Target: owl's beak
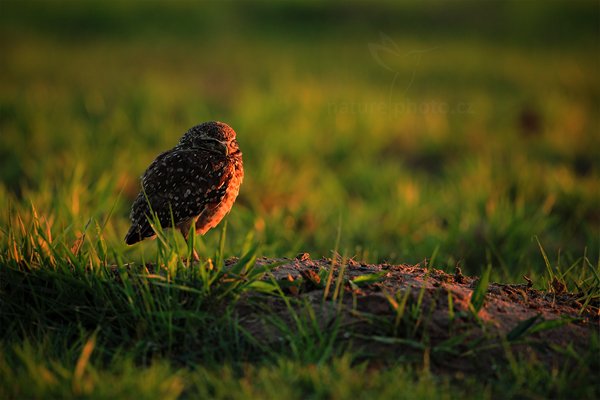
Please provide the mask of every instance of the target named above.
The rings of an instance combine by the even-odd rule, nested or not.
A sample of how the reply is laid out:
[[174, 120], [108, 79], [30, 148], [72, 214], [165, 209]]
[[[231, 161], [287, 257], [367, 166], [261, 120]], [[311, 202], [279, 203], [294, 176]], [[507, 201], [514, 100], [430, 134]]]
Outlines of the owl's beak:
[[215, 150], [217, 150], [219, 146], [222, 147], [222, 150], [227, 157], [229, 154], [229, 150], [228, 143], [224, 141], [220, 141], [216, 139], [212, 138], [211, 138], [207, 140], [209, 140], [216, 143], [218, 145], [212, 148]]

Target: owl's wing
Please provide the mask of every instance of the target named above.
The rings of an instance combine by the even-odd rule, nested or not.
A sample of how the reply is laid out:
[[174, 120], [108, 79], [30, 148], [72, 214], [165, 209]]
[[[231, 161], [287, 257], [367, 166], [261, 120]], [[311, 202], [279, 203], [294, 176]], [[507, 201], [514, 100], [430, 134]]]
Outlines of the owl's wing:
[[207, 204], [219, 203], [227, 190], [226, 184], [229, 178], [226, 166], [227, 161], [225, 157], [207, 151], [188, 149], [176, 149], [161, 154], [153, 161], [142, 177], [142, 189], [132, 207], [131, 215], [133, 235], [133, 239], [141, 239], [155, 235], [147, 219], [152, 215], [151, 211], [156, 213], [162, 227], [171, 227], [173, 222], [177, 225], [201, 214]]

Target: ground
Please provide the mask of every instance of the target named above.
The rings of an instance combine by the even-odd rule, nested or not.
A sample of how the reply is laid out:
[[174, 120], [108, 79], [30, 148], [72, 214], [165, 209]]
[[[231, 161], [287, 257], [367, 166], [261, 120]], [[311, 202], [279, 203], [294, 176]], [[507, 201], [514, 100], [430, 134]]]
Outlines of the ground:
[[[409, 350], [422, 350], [426, 347], [451, 357], [436, 357], [433, 365], [438, 371], [484, 372], [493, 365], [487, 358], [497, 356], [502, 347], [502, 340], [515, 341], [527, 338], [517, 350], [521, 352], [534, 352], [550, 365], [560, 362], [565, 355], [556, 350], [571, 345], [577, 350], [583, 350], [589, 342], [590, 336], [596, 334], [599, 321], [598, 300], [584, 306], [580, 302], [581, 295], [559, 291], [547, 292], [533, 289], [531, 281], [521, 284], [490, 283], [480, 310], [473, 310], [473, 295], [480, 278], [463, 276], [459, 268], [453, 276], [439, 270], [418, 265], [366, 264], [344, 259], [347, 264], [340, 268], [341, 260], [322, 259], [312, 260], [306, 252], [293, 259], [260, 258], [256, 265], [263, 266], [276, 265], [266, 279], [275, 279], [286, 293], [311, 308], [321, 329], [328, 329], [338, 320], [341, 340], [350, 340], [354, 349], [382, 360], [390, 360]], [[249, 313], [248, 302], [241, 302], [239, 316], [242, 326], [267, 344], [278, 340], [276, 332], [266, 324], [260, 306]], [[284, 302], [276, 298], [271, 298], [266, 301], [277, 316], [290, 322], [290, 311]], [[329, 287], [324, 278], [333, 266], [334, 271]], [[413, 332], [408, 338], [393, 338], [408, 330]], [[468, 344], [478, 342], [475, 351]], [[339, 274], [342, 269], [344, 278], [339, 282]], [[457, 357], [462, 354], [478, 357]]]

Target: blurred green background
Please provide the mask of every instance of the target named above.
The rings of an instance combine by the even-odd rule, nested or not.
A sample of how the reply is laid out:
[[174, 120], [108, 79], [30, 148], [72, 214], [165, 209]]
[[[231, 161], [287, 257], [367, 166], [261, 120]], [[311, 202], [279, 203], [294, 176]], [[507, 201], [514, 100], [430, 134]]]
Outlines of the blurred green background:
[[[224, 120], [236, 130], [244, 156], [246, 179], [229, 219], [227, 254], [236, 256], [248, 233], [262, 243], [261, 255], [290, 257], [303, 250], [315, 256], [330, 256], [340, 230], [339, 252], [370, 262], [416, 263], [437, 253], [435, 265], [451, 270], [458, 261], [468, 272], [476, 272], [491, 263], [496, 278], [519, 281], [522, 274], [541, 274], [545, 270], [536, 235], [552, 261], [567, 266], [585, 254], [597, 263], [600, 239], [599, 46], [597, 1], [508, 2], [312, 3], [125, 2], [1, 2], [0, 18], [0, 199], [4, 205], [0, 225], [9, 226], [8, 205], [22, 215], [31, 214], [31, 203], [49, 221], [53, 235], [70, 244], [90, 220], [108, 221], [103, 237], [129, 261], [153, 254], [156, 244], [150, 241], [127, 249], [122, 240], [128, 226], [128, 209], [139, 188], [139, 176], [158, 153], [172, 147], [189, 127], [207, 120]], [[202, 248], [211, 254], [219, 235], [216, 230], [206, 235]]]

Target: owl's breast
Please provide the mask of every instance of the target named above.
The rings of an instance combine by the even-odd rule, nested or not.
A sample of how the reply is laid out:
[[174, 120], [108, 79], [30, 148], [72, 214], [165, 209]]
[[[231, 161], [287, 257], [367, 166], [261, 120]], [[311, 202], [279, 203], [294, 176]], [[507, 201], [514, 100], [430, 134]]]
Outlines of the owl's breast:
[[196, 222], [196, 227], [197, 233], [202, 234], [214, 227], [220, 222], [231, 209], [239, 193], [239, 190], [242, 183], [244, 174], [242, 162], [235, 159], [228, 163], [225, 169], [228, 178], [224, 185], [226, 188], [222, 197], [218, 203], [212, 205], [208, 205], [206, 209], [201, 214]]
[[227, 185], [227, 190], [225, 195], [221, 202], [226, 210], [225, 213], [229, 212], [229, 210], [233, 204], [239, 193], [239, 190], [243, 180], [244, 175], [243, 166], [240, 157], [240, 161], [236, 160], [229, 164], [231, 177]]

